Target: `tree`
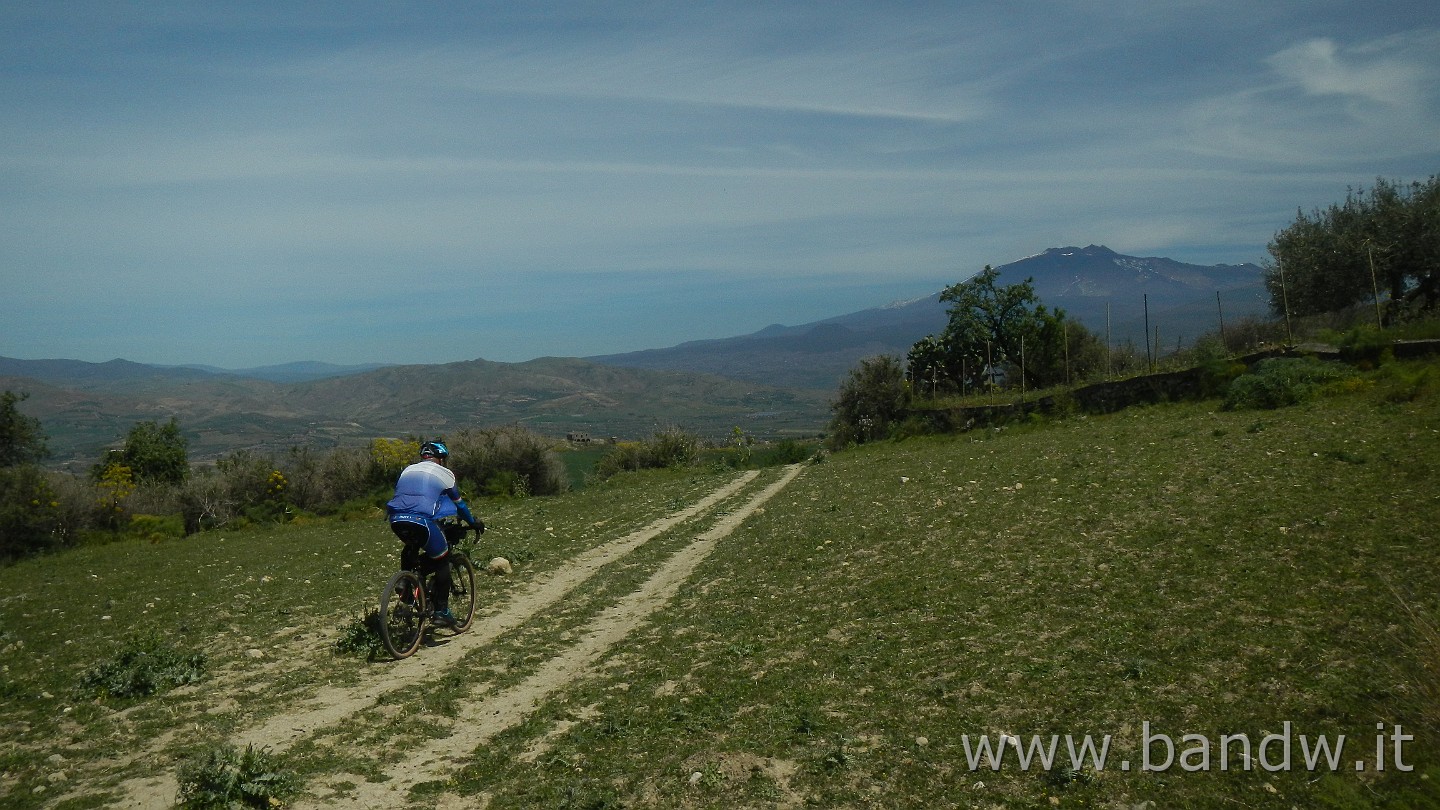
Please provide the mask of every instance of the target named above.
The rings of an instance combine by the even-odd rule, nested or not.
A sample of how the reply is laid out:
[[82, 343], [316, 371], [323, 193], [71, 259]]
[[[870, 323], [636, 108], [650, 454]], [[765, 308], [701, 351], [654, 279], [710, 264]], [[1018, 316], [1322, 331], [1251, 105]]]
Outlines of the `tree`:
[[39, 420], [20, 413], [16, 407], [18, 403], [29, 397], [27, 393], [17, 395], [6, 389], [0, 396], [0, 468], [38, 463], [49, 455], [46, 438]]
[[45, 473], [37, 464], [49, 454], [39, 420], [20, 413], [16, 406], [29, 395], [22, 393], [17, 395], [6, 389], [0, 396], [0, 560], [24, 557], [60, 543], [58, 502]]
[[1344, 203], [1307, 214], [1298, 211], [1295, 222], [1276, 233], [1268, 248], [1272, 258], [1265, 270], [1265, 281], [1275, 314], [1309, 315], [1335, 311], [1381, 298], [1392, 317], [1405, 306], [1433, 311], [1440, 302], [1440, 177], [1433, 176], [1426, 182], [1404, 186], [1378, 178], [1373, 189], [1348, 190]]
[[1033, 290], [1033, 279], [1005, 286], [998, 285], [999, 272], [987, 265], [977, 276], [943, 290], [939, 300], [950, 303], [948, 324], [939, 337], [926, 337], [912, 348], [909, 358], [912, 377], [931, 378], [944, 375], [963, 386], [978, 387], [998, 368], [1008, 366], [1018, 374], [1022, 369], [1027, 383], [1040, 387], [1066, 382], [1077, 367], [1067, 365], [1068, 347], [1073, 340], [1076, 346], [1097, 342], [1082, 326], [1068, 321], [1063, 310], [1047, 310]]
[[94, 470], [98, 481], [110, 467], [118, 465], [128, 468], [136, 481], [143, 481], [178, 484], [184, 482], [189, 472], [187, 453], [188, 442], [181, 433], [177, 421], [173, 418], [163, 426], [153, 421], [139, 422], [130, 430], [122, 450], [112, 453]]
[[860, 365], [851, 370], [831, 408], [835, 415], [832, 421], [832, 446], [842, 447], [852, 442], [860, 443], [886, 437], [891, 427], [902, 418], [909, 403], [910, 393], [899, 358], [889, 356], [876, 356], [861, 361]]

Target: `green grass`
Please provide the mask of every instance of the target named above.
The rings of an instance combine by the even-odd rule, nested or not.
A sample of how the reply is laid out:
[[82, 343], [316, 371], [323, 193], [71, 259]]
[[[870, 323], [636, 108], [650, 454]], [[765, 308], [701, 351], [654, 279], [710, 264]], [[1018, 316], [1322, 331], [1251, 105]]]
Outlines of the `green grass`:
[[[1440, 615], [1440, 397], [1415, 365], [1384, 368], [1299, 405], [1264, 411], [1225, 411], [1218, 400], [866, 446], [813, 465], [715, 549], [680, 595], [612, 651], [600, 666], [476, 752], [456, 752], [456, 778], [416, 789], [421, 804], [438, 791], [490, 796], [490, 807], [1091, 806], [1413, 807], [1440, 804], [1440, 643], [1434, 630]], [[380, 524], [335, 522], [80, 549], [0, 569], [0, 723], [16, 732], [1, 744], [0, 804], [42, 807], [84, 778], [93, 790], [60, 806], [100, 807], [122, 774], [104, 765], [167, 733], [175, 741], [141, 771], [172, 765], [236, 728], [378, 665], [333, 651], [341, 628], [367, 608], [394, 564], [394, 542]], [[500, 552], [525, 561], [511, 580], [483, 579], [482, 604], [721, 485], [725, 473], [657, 471], [625, 475], [558, 498], [506, 502], [479, 509], [489, 527], [476, 558]], [[442, 717], [481, 684], [498, 687], [523, 677], [694, 535], [679, 526], [613, 566], [531, 623], [470, 656], [433, 694], [378, 705], [368, 719]], [[130, 633], [155, 633], [177, 649], [204, 651], [210, 674], [200, 683], [128, 700], [77, 692], [83, 673], [115, 657]], [[1141, 771], [1143, 723], [1186, 748], [1181, 735], [1247, 734], [1254, 747], [1292, 723], [1292, 770], [1245, 769], [1233, 752], [1223, 773], [1216, 748], [1209, 771]], [[1021, 736], [1114, 735], [1107, 769], [969, 768], [964, 735]], [[341, 773], [380, 779], [390, 743], [360, 722], [334, 740], [296, 746], [275, 767], [305, 782]], [[1338, 773], [1305, 771], [1298, 737], [1345, 734], [1348, 746]], [[1403, 753], [1413, 771], [1374, 771], [1376, 722], [1413, 734]], [[70, 783], [49, 781], [63, 766]]]

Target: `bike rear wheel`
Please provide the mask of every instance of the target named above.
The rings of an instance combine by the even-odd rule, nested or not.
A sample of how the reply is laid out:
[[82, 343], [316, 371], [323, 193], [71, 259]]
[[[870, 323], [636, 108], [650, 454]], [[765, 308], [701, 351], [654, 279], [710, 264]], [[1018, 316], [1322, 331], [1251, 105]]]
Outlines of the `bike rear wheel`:
[[380, 599], [380, 632], [382, 643], [388, 652], [397, 659], [403, 659], [414, 653], [420, 645], [423, 636], [427, 606], [420, 578], [414, 572], [401, 571], [394, 574], [387, 583]]
[[456, 620], [455, 633], [466, 631], [473, 621], [476, 603], [475, 570], [473, 565], [466, 555], [453, 551], [450, 560], [452, 580], [449, 602], [449, 607]]

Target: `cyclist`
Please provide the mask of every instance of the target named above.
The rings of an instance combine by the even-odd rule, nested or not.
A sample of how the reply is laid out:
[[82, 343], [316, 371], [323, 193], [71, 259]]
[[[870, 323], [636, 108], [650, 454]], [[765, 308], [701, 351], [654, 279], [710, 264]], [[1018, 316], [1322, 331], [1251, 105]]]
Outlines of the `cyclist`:
[[434, 620], [438, 625], [453, 626], [457, 623], [447, 606], [452, 580], [448, 559], [449, 543], [437, 519], [457, 514], [479, 533], [484, 533], [484, 524], [475, 519], [458, 490], [454, 473], [448, 469], [448, 449], [441, 441], [427, 441], [420, 447], [420, 461], [406, 467], [399, 476], [393, 498], [386, 504], [390, 528], [404, 544], [401, 554], [402, 567], [409, 568], [418, 564], [422, 577], [433, 573]]

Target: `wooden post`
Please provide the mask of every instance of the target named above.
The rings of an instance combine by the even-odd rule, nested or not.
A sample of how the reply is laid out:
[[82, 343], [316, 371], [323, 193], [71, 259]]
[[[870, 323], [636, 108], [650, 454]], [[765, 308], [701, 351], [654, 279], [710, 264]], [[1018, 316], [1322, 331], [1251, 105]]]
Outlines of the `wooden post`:
[[1225, 340], [1225, 329], [1223, 315], [1223, 307], [1221, 301], [1220, 291], [1216, 290], [1217, 309], [1219, 320], [1219, 333], [1222, 346], [1222, 352], [1229, 352]]
[[1148, 313], [1148, 294], [1142, 294], [1142, 300], [1144, 315], [1144, 338], [1147, 343], [1147, 364], [1150, 371], [1153, 371], [1154, 361], [1150, 343], [1150, 327]]

